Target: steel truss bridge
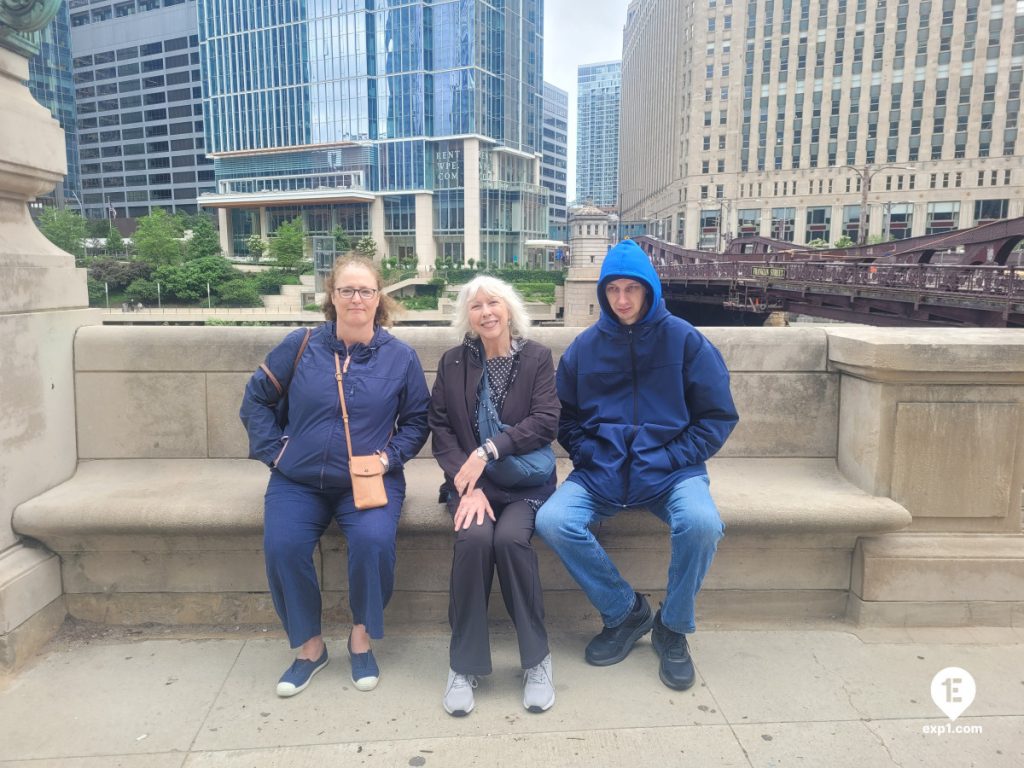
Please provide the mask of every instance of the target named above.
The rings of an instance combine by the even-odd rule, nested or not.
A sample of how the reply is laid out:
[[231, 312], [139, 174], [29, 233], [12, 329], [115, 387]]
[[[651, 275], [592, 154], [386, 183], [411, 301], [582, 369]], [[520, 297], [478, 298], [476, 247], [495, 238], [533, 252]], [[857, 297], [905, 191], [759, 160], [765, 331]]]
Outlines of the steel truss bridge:
[[781, 311], [881, 326], [945, 326], [1024, 327], [1024, 252], [1019, 247], [1024, 240], [1024, 217], [940, 234], [842, 249], [819, 250], [758, 236], [734, 238], [724, 253], [691, 250], [646, 236], [636, 238], [660, 275], [666, 300], [717, 305], [733, 311], [760, 314]]

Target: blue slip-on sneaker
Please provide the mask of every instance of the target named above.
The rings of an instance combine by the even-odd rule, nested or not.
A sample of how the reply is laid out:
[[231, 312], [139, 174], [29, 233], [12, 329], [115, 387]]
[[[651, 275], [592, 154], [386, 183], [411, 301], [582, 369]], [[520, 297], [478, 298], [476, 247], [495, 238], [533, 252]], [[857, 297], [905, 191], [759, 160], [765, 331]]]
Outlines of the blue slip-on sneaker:
[[378, 665], [374, 657], [372, 649], [365, 653], [354, 653], [351, 648], [351, 636], [348, 641], [348, 649], [351, 665], [351, 677], [356, 688], [361, 691], [372, 691], [377, 685], [379, 680], [380, 672]]
[[292, 664], [279, 680], [276, 690], [278, 697], [291, 697], [303, 691], [309, 684], [314, 675], [328, 664], [328, 653], [325, 647], [320, 658], [314, 661], [303, 659], [295, 659]]

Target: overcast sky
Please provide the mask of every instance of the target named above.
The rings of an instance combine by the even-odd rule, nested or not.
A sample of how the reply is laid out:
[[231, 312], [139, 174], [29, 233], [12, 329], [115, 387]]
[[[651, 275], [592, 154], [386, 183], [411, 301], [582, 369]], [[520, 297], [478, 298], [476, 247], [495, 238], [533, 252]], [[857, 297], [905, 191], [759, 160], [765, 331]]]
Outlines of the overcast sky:
[[575, 198], [576, 98], [578, 65], [617, 60], [621, 57], [622, 30], [624, 25], [628, 0], [546, 0], [545, 5], [544, 54], [544, 80], [569, 92], [568, 150], [569, 155], [568, 200]]

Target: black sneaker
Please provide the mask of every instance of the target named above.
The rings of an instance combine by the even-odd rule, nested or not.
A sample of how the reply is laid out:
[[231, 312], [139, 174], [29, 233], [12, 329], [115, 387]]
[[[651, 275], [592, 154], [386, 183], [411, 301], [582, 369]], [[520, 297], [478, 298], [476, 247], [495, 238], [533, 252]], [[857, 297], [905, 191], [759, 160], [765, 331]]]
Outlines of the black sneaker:
[[660, 657], [659, 676], [662, 682], [670, 688], [681, 691], [691, 688], [695, 681], [695, 669], [688, 648], [686, 636], [668, 629], [662, 622], [660, 609], [655, 616], [651, 643]]
[[586, 648], [585, 659], [589, 664], [597, 666], [608, 666], [620, 662], [628, 655], [636, 641], [650, 631], [654, 621], [649, 603], [644, 596], [637, 593], [634, 608], [623, 622], [615, 627], [604, 627], [601, 632], [590, 641]]

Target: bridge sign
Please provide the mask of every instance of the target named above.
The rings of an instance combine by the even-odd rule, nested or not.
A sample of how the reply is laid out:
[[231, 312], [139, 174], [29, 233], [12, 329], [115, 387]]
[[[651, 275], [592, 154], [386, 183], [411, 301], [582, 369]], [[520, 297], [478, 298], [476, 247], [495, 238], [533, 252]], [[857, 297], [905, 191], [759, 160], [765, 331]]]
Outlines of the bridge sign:
[[765, 267], [755, 266], [751, 268], [753, 277], [761, 277], [786, 278], [786, 268], [782, 267]]

